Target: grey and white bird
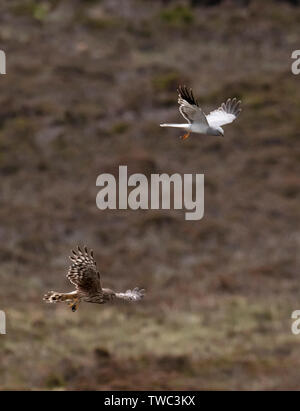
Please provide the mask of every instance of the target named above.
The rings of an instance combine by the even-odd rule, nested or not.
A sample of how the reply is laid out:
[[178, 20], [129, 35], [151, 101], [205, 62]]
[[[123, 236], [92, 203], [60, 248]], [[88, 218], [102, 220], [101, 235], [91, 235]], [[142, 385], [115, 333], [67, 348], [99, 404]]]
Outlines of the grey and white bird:
[[232, 122], [237, 118], [241, 111], [241, 101], [235, 98], [229, 99], [218, 108], [207, 115], [204, 114], [193, 94], [192, 89], [188, 90], [186, 86], [179, 86], [178, 91], [178, 96], [179, 110], [182, 115], [187, 121], [188, 123], [179, 124], [175, 123], [160, 124], [161, 127], [172, 127], [184, 129], [187, 132], [181, 137], [184, 140], [189, 137], [190, 133], [196, 133], [204, 135], [217, 136], [224, 136], [224, 129], [221, 127]]

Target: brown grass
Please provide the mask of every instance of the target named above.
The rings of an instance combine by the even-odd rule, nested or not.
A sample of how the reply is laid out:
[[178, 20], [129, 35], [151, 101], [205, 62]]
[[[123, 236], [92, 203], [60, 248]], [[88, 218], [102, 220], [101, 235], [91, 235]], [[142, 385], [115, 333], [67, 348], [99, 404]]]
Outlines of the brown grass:
[[[300, 9], [283, 3], [251, 1], [247, 8], [226, 1], [216, 7], [192, 7], [188, 0], [171, 3], [127, 0], [121, 8], [113, 1], [44, 2], [13, 0], [1, 6], [0, 38], [7, 55], [7, 75], [0, 78], [0, 172], [2, 176], [0, 219], [0, 309], [7, 312], [7, 335], [0, 337], [0, 389], [47, 389], [299, 389], [298, 337], [291, 335], [291, 312], [298, 308], [299, 187], [299, 78], [290, 73], [290, 52], [298, 47]], [[102, 172], [113, 172], [125, 161], [131, 172], [205, 173], [205, 217], [194, 224], [185, 220], [182, 212], [126, 211], [99, 211], [96, 207], [96, 177]], [[66, 306], [45, 306], [40, 298], [47, 289], [71, 290], [65, 276], [68, 252], [77, 242], [93, 248], [100, 265], [105, 286], [121, 290], [140, 285], [148, 290], [143, 304], [102, 306], [84, 304], [74, 315]], [[243, 100], [243, 112], [238, 122], [226, 128], [225, 139], [193, 137], [182, 143], [177, 130], [159, 129], [159, 122], [180, 120], [176, 100], [176, 85], [181, 82], [193, 87], [206, 113], [227, 98], [237, 96]]]

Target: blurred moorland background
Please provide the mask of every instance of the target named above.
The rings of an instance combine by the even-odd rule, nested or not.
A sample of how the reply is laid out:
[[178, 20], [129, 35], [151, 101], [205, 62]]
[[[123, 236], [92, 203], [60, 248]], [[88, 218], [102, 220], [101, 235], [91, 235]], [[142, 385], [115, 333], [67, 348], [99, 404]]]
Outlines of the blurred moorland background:
[[[1, 177], [0, 240], [0, 308], [7, 314], [7, 335], [0, 336], [0, 389], [300, 389], [299, 338], [291, 333], [291, 312], [300, 307], [297, 252], [299, 248], [299, 176], [300, 78], [291, 73], [291, 52], [299, 48], [300, 10], [296, 1], [245, 1], [55, 0], [51, 1], [11, 0], [0, 3], [0, 47], [7, 53], [7, 74], [0, 77], [0, 169]], [[103, 172], [116, 172], [120, 164], [128, 165], [129, 172], [205, 173], [205, 217], [197, 222], [184, 221], [184, 211], [99, 211], [96, 207], [96, 177]], [[65, 276], [70, 249], [79, 244], [93, 248], [102, 273], [104, 285], [121, 291], [138, 285], [147, 289], [147, 296], [141, 304], [118, 303], [104, 305], [82, 304], [74, 314], [64, 305], [45, 305], [41, 296], [49, 289], [72, 291]], [[243, 100], [243, 112], [237, 122], [225, 128], [225, 138], [192, 136], [184, 142], [179, 139], [180, 131], [173, 129], [160, 129], [159, 122], [183, 121], [178, 112], [176, 89], [179, 83], [190, 85], [206, 113], [234, 95]]]

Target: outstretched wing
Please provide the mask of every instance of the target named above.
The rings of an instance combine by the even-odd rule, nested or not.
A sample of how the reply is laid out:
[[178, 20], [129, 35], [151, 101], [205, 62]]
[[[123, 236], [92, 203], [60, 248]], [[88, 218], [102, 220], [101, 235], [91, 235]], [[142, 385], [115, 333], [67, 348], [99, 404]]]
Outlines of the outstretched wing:
[[190, 123], [196, 123], [203, 124], [203, 126], [207, 127], [208, 123], [205, 115], [200, 107], [199, 108], [198, 102], [194, 97], [192, 89], [188, 90], [186, 86], [179, 86], [178, 91], [178, 102], [180, 106], [179, 110], [183, 117]]
[[210, 126], [213, 127], [217, 127], [228, 124], [232, 122], [237, 118], [241, 111], [241, 101], [237, 101], [237, 100], [238, 99], [234, 98], [232, 100], [230, 99], [227, 100], [226, 103], [222, 103], [221, 107], [213, 111], [207, 115], [207, 120]]
[[84, 247], [84, 251], [82, 251], [79, 246], [76, 251], [72, 250], [73, 255], [69, 257], [71, 258], [72, 264], [69, 269], [67, 276], [70, 282], [74, 284], [78, 290], [87, 293], [97, 293], [101, 292], [100, 275], [99, 271], [97, 269], [96, 263], [93, 255], [93, 251], [88, 252], [87, 247]]
[[115, 296], [118, 298], [123, 299], [129, 301], [137, 301], [141, 300], [144, 296], [145, 294], [145, 290], [143, 289], [138, 289], [137, 287], [132, 290], [128, 290], [124, 293], [115, 293]]

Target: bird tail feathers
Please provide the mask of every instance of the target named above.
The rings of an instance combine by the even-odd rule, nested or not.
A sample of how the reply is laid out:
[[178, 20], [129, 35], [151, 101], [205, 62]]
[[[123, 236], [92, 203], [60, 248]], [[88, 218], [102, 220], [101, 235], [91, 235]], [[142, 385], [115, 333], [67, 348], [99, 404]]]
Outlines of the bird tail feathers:
[[163, 123], [165, 124], [160, 124], [161, 127], [167, 127], [182, 128], [186, 129], [188, 125], [187, 124], [183, 124], [169, 123]]
[[53, 291], [49, 291], [44, 295], [43, 300], [48, 303], [67, 302], [73, 301], [75, 296], [76, 298], [77, 292], [67, 293], [61, 293]]

